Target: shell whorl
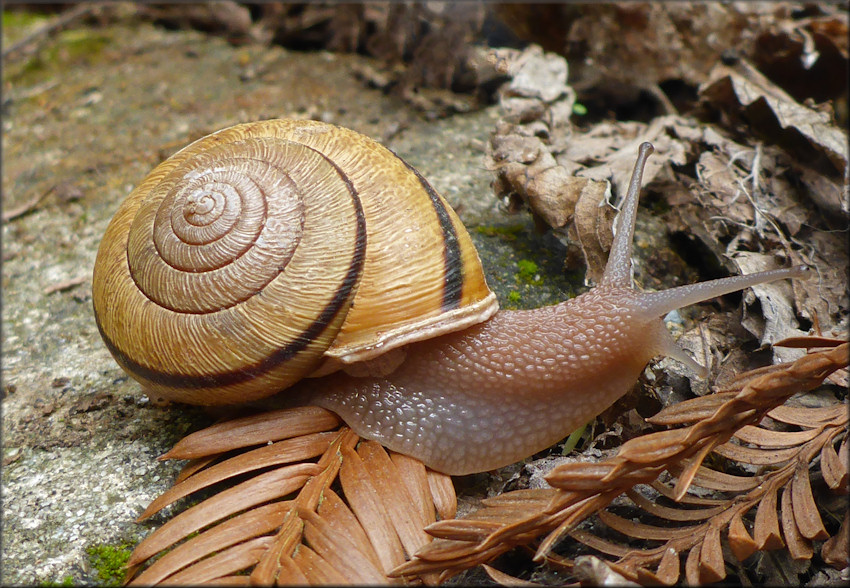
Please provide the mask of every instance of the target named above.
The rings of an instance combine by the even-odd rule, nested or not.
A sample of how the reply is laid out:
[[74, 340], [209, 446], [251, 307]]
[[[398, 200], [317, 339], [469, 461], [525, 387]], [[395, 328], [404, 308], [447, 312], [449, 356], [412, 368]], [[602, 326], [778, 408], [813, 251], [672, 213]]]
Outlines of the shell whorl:
[[[311, 241], [319, 256], [331, 258], [335, 252], [327, 238], [339, 227], [345, 239], [364, 240], [365, 222], [357, 194], [321, 155], [300, 145], [277, 139], [258, 138], [217, 147], [200, 154], [170, 174], [151, 191], [130, 228], [127, 255], [131, 275], [141, 291], [157, 305], [182, 313], [205, 313], [222, 311], [244, 302], [268, 288], [283, 273], [295, 273], [298, 266], [288, 267], [305, 235], [305, 223], [309, 223], [307, 235], [322, 235], [326, 241]], [[326, 196], [321, 209], [308, 211], [320, 217], [316, 220], [306, 213], [310, 203], [320, 195]], [[359, 235], [352, 234], [336, 222], [353, 219]], [[174, 288], [175, 280], [181, 280], [181, 289]]]
[[119, 364], [147, 388], [171, 399], [200, 404], [241, 402], [267, 396], [314, 372], [329, 356], [340, 363], [368, 359], [400, 344], [460, 328], [487, 318], [497, 309], [468, 236], [454, 213], [418, 174], [384, 147], [352, 131], [309, 121], [267, 121], [235, 126], [198, 140], [159, 165], [128, 197], [109, 226], [98, 253], [93, 284], [95, 312], [100, 332]]

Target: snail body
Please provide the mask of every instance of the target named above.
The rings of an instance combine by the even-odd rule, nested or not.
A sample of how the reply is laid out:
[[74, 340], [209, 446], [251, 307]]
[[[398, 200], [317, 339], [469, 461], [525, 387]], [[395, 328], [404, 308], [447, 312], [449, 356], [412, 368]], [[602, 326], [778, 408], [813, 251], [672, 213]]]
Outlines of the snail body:
[[[500, 311], [485, 282], [477, 254], [455, 213], [417, 172], [388, 150], [353, 131], [311, 121], [268, 121], [231, 127], [197, 141], [156, 168], [126, 200], [109, 226], [99, 250], [93, 280], [93, 301], [99, 331], [118, 364], [150, 391], [170, 399], [197, 404], [243, 403], [274, 394], [331, 409], [360, 435], [422, 460], [428, 466], [453, 475], [498, 468], [544, 449], [609, 406], [632, 386], [647, 363], [656, 355], [668, 355], [704, 372], [673, 340], [660, 319], [673, 309], [768, 281], [805, 275], [805, 268], [789, 268], [704, 282], [657, 292], [638, 292], [631, 286], [631, 249], [642, 170], [653, 147], [642, 144], [603, 279], [591, 292], [553, 306], [523, 311]], [[240, 265], [254, 272], [243, 278], [230, 276]]]

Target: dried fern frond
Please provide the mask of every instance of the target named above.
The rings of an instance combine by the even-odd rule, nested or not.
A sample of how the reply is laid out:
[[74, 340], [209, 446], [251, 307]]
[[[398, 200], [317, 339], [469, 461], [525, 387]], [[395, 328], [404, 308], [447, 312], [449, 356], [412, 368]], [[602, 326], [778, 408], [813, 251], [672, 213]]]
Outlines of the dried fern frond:
[[[726, 575], [724, 541], [731, 555], [741, 561], [756, 551], [786, 548], [794, 559], [811, 558], [815, 541], [830, 538], [814, 499], [810, 468], [819, 461], [823, 480], [829, 489], [839, 494], [847, 493], [847, 403], [823, 408], [802, 408], [782, 406], [792, 395], [819, 387], [830, 374], [848, 366], [848, 343], [832, 342], [833, 349], [813, 352], [792, 363], [747, 373], [721, 392], [674, 405], [649, 420], [656, 425], [681, 427], [649, 434], [626, 442], [614, 457], [598, 463], [566, 463], [555, 468], [545, 477], [552, 490], [516, 491], [485, 500], [483, 508], [462, 519], [437, 522], [426, 530], [439, 539], [421, 549], [413, 560], [398, 567], [394, 574], [440, 572], [442, 580], [470, 567], [488, 562], [518, 545], [537, 544], [535, 557], [572, 572], [573, 562], [550, 552], [567, 535], [606, 556], [610, 567], [632, 582], [673, 584], [682, 576], [681, 557], [685, 556], [684, 577], [693, 584], [723, 580]], [[824, 560], [842, 563], [837, 548], [847, 544], [847, 520], [822, 548]], [[597, 531], [592, 532], [576, 527], [596, 512]], [[710, 489], [718, 498], [705, 499], [687, 490]], [[623, 541], [601, 537], [601, 528], [616, 537], [625, 537]], [[672, 478], [665, 484], [658, 478], [666, 470]], [[745, 522], [752, 510], [756, 511], [753, 523]], [[767, 427], [768, 422], [781, 424], [785, 429]], [[629, 517], [616, 515], [616, 509], [628, 511]], [[710, 455], [712, 466], [703, 465]], [[824, 346], [822, 339], [812, 345]]]
[[[223, 422], [183, 438], [163, 459], [190, 459], [173, 487], [156, 499], [140, 517], [142, 521], [181, 499], [210, 487], [218, 491], [172, 518], [143, 541], [130, 557], [128, 578], [132, 585], [225, 583], [298, 584], [339, 583], [382, 584], [399, 582], [386, 574], [431, 540], [422, 529], [439, 518], [452, 518], [456, 511], [456, 500], [450, 477], [428, 470], [420, 461], [387, 451], [375, 442], [363, 441], [329, 412], [315, 406], [273, 411]], [[418, 578], [426, 583], [434, 583], [436, 575], [424, 574]]]

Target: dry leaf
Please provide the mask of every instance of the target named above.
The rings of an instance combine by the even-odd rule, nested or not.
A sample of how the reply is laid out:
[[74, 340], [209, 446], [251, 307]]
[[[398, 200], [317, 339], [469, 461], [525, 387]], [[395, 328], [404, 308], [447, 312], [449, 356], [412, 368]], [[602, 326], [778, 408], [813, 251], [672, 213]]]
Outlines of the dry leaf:
[[[709, 75], [709, 80], [700, 89], [700, 94], [706, 99], [729, 108], [741, 107], [752, 124], [756, 126], [762, 125], [762, 132], [772, 132], [770, 116], [778, 123], [782, 131], [796, 132], [809, 144], [813, 151], [821, 153], [829, 159], [839, 174], [848, 166], [847, 133], [833, 123], [828, 114], [801, 105], [770, 81], [743, 58], [734, 67], [718, 63]], [[807, 152], [803, 154], [808, 158], [813, 157]]]

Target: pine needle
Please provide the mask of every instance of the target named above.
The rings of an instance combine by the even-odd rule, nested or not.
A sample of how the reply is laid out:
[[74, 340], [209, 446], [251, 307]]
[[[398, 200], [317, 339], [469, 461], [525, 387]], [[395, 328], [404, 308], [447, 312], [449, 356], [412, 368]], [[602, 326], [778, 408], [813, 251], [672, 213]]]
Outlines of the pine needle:
[[[423, 529], [441, 514], [455, 515], [456, 501], [450, 477], [426, 469], [419, 461], [387, 451], [376, 443], [362, 441], [348, 427], [340, 427], [337, 416], [313, 407], [276, 411], [221, 422], [182, 440], [164, 458], [192, 458], [174, 486], [154, 501], [140, 518], [146, 518], [203, 490], [219, 490], [170, 519], [137, 547], [129, 563], [133, 585], [228, 583], [341, 583], [380, 584], [400, 582], [387, 573], [433, 540]], [[420, 575], [419, 580], [436, 584], [437, 574]]]

